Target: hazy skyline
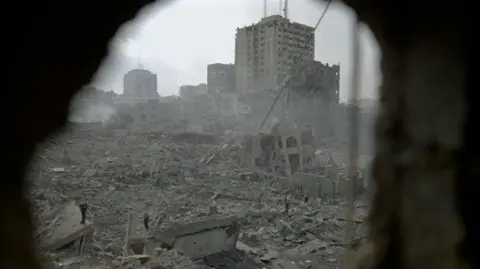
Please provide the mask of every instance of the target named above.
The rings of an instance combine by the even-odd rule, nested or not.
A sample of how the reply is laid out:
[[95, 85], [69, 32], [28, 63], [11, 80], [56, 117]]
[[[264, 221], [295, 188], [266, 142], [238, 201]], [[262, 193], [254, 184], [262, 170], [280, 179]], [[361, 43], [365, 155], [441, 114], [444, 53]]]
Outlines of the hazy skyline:
[[[263, 1], [257, 0], [175, 0], [171, 4], [160, 6], [156, 4], [146, 9], [137, 20], [121, 29], [116, 40], [112, 44], [111, 55], [99, 72], [94, 84], [106, 90], [113, 90], [118, 93], [122, 92], [122, 75], [129, 70], [138, 67], [138, 57], [144, 68], [158, 74], [158, 93], [163, 96], [177, 94], [180, 85], [206, 83], [206, 66], [211, 63], [234, 63], [235, 36], [236, 28], [258, 22], [263, 15]], [[353, 17], [351, 11], [341, 4], [332, 4], [316, 32], [315, 59], [325, 63], [341, 65], [340, 95], [342, 100], [347, 100], [350, 84], [351, 53]], [[362, 72], [361, 97], [376, 98], [379, 78], [378, 63], [378, 50], [376, 42], [368, 30], [363, 30], [361, 34], [362, 62]], [[289, 20], [314, 26], [326, 5], [310, 0], [289, 0]], [[279, 1], [268, 1], [268, 15], [279, 14]]]

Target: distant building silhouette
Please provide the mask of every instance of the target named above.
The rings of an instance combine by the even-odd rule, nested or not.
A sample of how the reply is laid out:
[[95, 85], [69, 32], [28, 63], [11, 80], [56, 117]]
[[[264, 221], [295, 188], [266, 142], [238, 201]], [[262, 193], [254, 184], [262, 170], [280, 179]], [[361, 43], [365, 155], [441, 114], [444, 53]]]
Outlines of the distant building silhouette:
[[140, 103], [145, 103], [153, 101], [158, 102], [159, 98], [159, 95], [157, 91], [157, 78], [156, 74], [144, 69], [133, 69], [125, 74], [123, 80], [123, 94], [115, 98], [115, 104], [130, 104], [132, 105]]
[[229, 64], [215, 63], [207, 66], [207, 77], [208, 93], [214, 94], [221, 93], [230, 93], [235, 92], [235, 81], [234, 64]]
[[181, 86], [179, 91], [180, 97], [185, 98], [192, 98], [198, 96], [207, 94], [207, 85], [203, 83], [202, 84], [196, 85], [183, 85]]
[[125, 97], [133, 97], [151, 99], [158, 99], [157, 84], [157, 76], [149, 71], [142, 69], [133, 69], [124, 75], [123, 83], [124, 93]]

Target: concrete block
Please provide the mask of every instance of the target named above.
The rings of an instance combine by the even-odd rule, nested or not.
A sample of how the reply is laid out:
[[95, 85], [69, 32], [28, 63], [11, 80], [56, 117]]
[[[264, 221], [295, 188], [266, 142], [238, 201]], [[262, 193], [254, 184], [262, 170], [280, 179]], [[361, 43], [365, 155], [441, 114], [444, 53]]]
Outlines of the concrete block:
[[189, 235], [181, 236], [176, 239], [174, 244], [174, 248], [181, 253], [189, 257], [194, 260], [202, 258], [206, 256], [214, 254], [222, 251], [227, 237], [226, 233], [224, 229], [219, 228], [212, 230], [203, 232]]
[[47, 240], [45, 247], [46, 250], [55, 250], [60, 248], [68, 244], [73, 242], [78, 239], [93, 232], [92, 223], [87, 220], [85, 224], [81, 224], [81, 214], [80, 210], [78, 206], [75, 202], [69, 202], [60, 213], [60, 225], [56, 226], [52, 231], [51, 236]]
[[240, 225], [238, 224], [239, 216], [211, 216], [206, 218], [196, 219], [189, 223], [175, 224], [172, 228], [162, 231], [155, 231], [152, 236], [158, 243], [171, 245], [172, 248], [193, 259], [199, 259], [207, 256], [226, 251], [232, 251], [236, 249], [236, 245], [240, 231]]
[[144, 236], [132, 236], [128, 238], [128, 242], [127, 243], [129, 247], [133, 252], [135, 254], [143, 254], [143, 252], [147, 238]]

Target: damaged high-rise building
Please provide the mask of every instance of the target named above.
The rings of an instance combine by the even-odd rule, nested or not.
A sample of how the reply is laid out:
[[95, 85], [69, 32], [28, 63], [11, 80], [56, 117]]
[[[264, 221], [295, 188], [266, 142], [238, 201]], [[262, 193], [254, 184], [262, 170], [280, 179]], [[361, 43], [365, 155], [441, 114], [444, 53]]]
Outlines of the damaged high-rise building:
[[329, 65], [314, 60], [315, 40], [315, 28], [288, 20], [288, 1], [284, 1], [283, 15], [266, 16], [266, 12], [260, 22], [241, 28], [237, 28], [235, 48], [235, 84], [237, 92], [241, 93], [250, 92], [257, 92], [267, 90], [275, 90], [281, 86], [282, 82], [287, 75], [292, 75], [292, 80], [287, 87], [316, 93], [319, 99], [328, 103], [339, 103], [339, 85], [340, 69], [339, 65]]
[[339, 98], [339, 92], [340, 66], [325, 64], [318, 61], [306, 61], [292, 67], [291, 72], [292, 76], [288, 86], [289, 90], [289, 103], [285, 108], [287, 116], [302, 126], [308, 126], [314, 129], [314, 133], [316, 137], [332, 137], [334, 134], [334, 130], [336, 123], [332, 119], [338, 110]]
[[309, 60], [302, 63], [292, 66], [291, 72], [292, 76], [290, 86], [294, 90], [303, 95], [308, 94], [308, 99], [312, 99], [313, 96], [319, 101], [323, 103], [339, 103], [340, 85], [340, 65], [333, 65], [325, 64], [321, 62], [312, 60]]
[[236, 87], [238, 92], [260, 91], [270, 89], [276, 89], [284, 78], [289, 72], [290, 67], [296, 62], [300, 62], [314, 59], [314, 28], [300, 23], [293, 22], [286, 18], [279, 15], [274, 15], [263, 18], [260, 22], [241, 28], [237, 28], [235, 50], [235, 73]]

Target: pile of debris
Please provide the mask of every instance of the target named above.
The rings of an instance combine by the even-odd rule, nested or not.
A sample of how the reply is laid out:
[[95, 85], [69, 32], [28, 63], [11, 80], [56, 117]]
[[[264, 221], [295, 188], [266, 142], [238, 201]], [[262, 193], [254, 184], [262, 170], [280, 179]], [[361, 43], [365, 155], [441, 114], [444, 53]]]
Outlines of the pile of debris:
[[[368, 209], [362, 202], [357, 202], [353, 222], [345, 219], [347, 206], [342, 197], [326, 197], [308, 192], [300, 192], [302, 196], [294, 195], [284, 183], [284, 178], [261, 171], [246, 171], [241, 169], [240, 162], [243, 149], [234, 143], [214, 144], [197, 139], [182, 139], [168, 133], [154, 135], [138, 133], [107, 138], [65, 135], [42, 145], [30, 170], [30, 194], [38, 229], [36, 237], [41, 249], [57, 267], [109, 268], [309, 268], [313, 264], [322, 262], [332, 267], [339, 266], [345, 247], [363, 241], [365, 230], [363, 220]], [[355, 236], [347, 243], [345, 232], [348, 227], [355, 230]]]

